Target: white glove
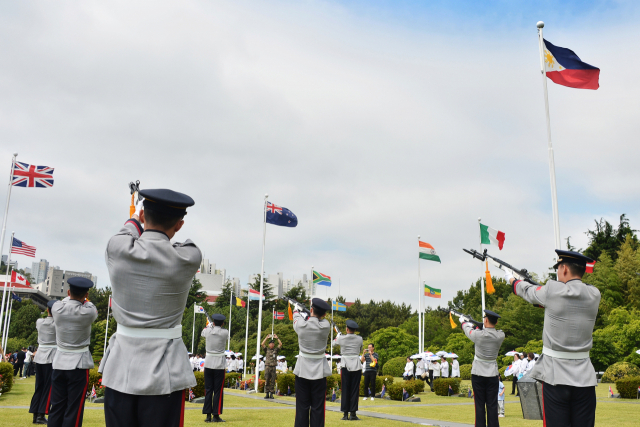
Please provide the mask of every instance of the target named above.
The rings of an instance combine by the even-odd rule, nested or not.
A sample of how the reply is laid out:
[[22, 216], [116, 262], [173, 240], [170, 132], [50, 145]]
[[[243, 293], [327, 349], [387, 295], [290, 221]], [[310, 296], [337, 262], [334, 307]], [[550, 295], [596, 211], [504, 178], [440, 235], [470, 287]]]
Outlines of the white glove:
[[507, 269], [505, 269], [505, 279], [509, 284], [511, 279], [514, 279], [514, 277], [511, 270]]
[[462, 314], [459, 318], [459, 321], [461, 324], [469, 321], [469, 319], [463, 315]]
[[301, 312], [303, 311], [302, 307], [300, 305], [296, 304], [294, 304], [294, 311]]
[[139, 201], [138, 201], [135, 207], [135, 213], [139, 218], [141, 214], [144, 208], [143, 205], [143, 201], [145, 199], [143, 199]]

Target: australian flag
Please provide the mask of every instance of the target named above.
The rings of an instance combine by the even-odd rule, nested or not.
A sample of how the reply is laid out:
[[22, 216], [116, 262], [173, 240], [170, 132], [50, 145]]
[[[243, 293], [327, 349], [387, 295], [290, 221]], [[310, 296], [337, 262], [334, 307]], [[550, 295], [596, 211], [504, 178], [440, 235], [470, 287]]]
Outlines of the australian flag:
[[288, 209], [283, 207], [278, 206], [267, 201], [266, 210], [266, 222], [272, 224], [280, 226], [291, 227], [296, 227], [298, 223], [296, 215]]

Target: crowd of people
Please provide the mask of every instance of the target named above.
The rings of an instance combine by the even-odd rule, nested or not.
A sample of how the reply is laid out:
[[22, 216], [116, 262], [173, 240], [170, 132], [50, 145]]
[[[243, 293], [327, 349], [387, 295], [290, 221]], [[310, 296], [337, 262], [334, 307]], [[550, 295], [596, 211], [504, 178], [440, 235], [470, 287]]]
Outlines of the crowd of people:
[[[425, 381], [433, 392], [433, 381], [438, 378], [460, 377], [460, 369], [457, 355], [453, 354], [445, 356], [435, 356], [424, 354], [418, 354], [418, 355], [407, 357], [402, 379], [408, 380], [415, 379]], [[451, 360], [451, 364], [447, 360], [447, 358]], [[415, 364], [414, 359], [418, 361]], [[451, 365], [451, 373], [449, 369]]]
[[14, 366], [14, 377], [23, 379], [28, 378], [35, 374], [35, 363], [33, 363], [37, 352], [37, 348], [33, 346], [27, 347], [23, 347], [19, 350], [5, 355], [5, 359]]

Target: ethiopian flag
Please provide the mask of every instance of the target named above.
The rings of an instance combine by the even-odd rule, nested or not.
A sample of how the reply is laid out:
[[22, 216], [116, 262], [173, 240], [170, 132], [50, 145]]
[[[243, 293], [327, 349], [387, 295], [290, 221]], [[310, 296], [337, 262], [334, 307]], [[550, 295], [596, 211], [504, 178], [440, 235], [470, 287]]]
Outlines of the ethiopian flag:
[[480, 224], [481, 242], [483, 244], [494, 244], [498, 245], [499, 249], [502, 250], [504, 245], [505, 237], [505, 233], [487, 226], [487, 225]]
[[425, 242], [419, 241], [419, 258], [422, 259], [434, 261], [441, 262], [440, 258], [437, 254], [433, 246]]
[[435, 298], [441, 298], [441, 289], [439, 289], [433, 288], [425, 284], [425, 296]]

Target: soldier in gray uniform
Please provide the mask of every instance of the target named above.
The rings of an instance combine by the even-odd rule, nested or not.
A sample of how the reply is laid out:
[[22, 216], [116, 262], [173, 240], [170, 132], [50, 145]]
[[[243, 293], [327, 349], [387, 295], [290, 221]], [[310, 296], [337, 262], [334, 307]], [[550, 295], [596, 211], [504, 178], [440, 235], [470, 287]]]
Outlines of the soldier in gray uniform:
[[335, 344], [340, 346], [342, 365], [341, 373], [342, 385], [341, 410], [344, 414], [342, 420], [360, 420], [357, 416], [360, 381], [362, 374], [362, 367], [360, 355], [363, 350], [363, 338], [355, 333], [359, 326], [354, 320], [346, 320], [346, 335], [339, 334], [335, 340]]
[[295, 427], [317, 427], [324, 426], [325, 422], [326, 377], [331, 376], [331, 369], [325, 357], [325, 353], [327, 345], [327, 339], [330, 333], [331, 325], [324, 317], [326, 313], [330, 308], [326, 302], [318, 298], [313, 298], [309, 318], [301, 313], [302, 307], [295, 305], [293, 314], [294, 330], [298, 335], [299, 347], [299, 356], [294, 369], [295, 379], [296, 404]]
[[127, 426], [180, 426], [183, 420], [185, 389], [196, 386], [196, 382], [183, 340], [181, 323], [192, 280], [202, 260], [201, 252], [193, 242], [174, 243], [170, 241], [183, 225], [186, 208], [194, 204], [193, 198], [181, 193], [162, 189], [158, 190], [139, 190], [144, 202], [137, 206], [136, 212], [108, 243], [105, 256], [113, 292], [112, 301], [113, 315], [117, 322], [117, 331], [111, 338], [99, 369], [105, 386], [105, 418], [107, 427]]
[[36, 364], [36, 374], [35, 391], [31, 401], [29, 412], [33, 414], [33, 424], [47, 424], [47, 420], [45, 416], [49, 411], [49, 403], [51, 387], [52, 365], [56, 352], [56, 336], [54, 320], [51, 313], [51, 309], [56, 300], [50, 300], [47, 305], [48, 318], [41, 318], [36, 321], [36, 328], [38, 332], [38, 349], [34, 361]]
[[95, 367], [89, 348], [91, 337], [91, 325], [98, 315], [97, 310], [93, 303], [86, 300], [89, 288], [93, 287], [93, 282], [85, 278], [73, 277], [66, 280], [69, 286], [68, 297], [53, 304], [51, 311], [55, 327], [57, 349], [52, 364], [51, 407], [47, 424], [54, 427], [82, 427], [84, 403], [89, 381], [89, 370]]
[[484, 329], [479, 329], [464, 316], [459, 317], [463, 331], [468, 338], [475, 343], [475, 354], [471, 372], [471, 378], [474, 395], [475, 417], [475, 427], [499, 427], [498, 412], [499, 372], [496, 360], [505, 337], [504, 331], [494, 329], [500, 316], [489, 310], [484, 310]]
[[589, 427], [595, 424], [596, 395], [595, 390], [597, 383], [595, 372], [588, 355], [592, 345], [592, 335], [601, 297], [599, 290], [595, 287], [581, 282], [588, 263], [594, 261], [578, 252], [557, 250], [558, 260], [555, 266], [558, 280], [549, 280], [545, 286], [537, 286], [527, 282], [514, 279], [513, 275], [508, 271], [505, 277], [513, 286], [514, 293], [529, 302], [545, 309], [542, 354], [530, 372], [530, 376], [542, 382], [544, 419], [546, 427], [567, 426]]
[[222, 327], [226, 318], [223, 314], [214, 314], [212, 317], [213, 325], [209, 324], [202, 332], [201, 336], [206, 338], [206, 354], [204, 368], [205, 392], [205, 399], [203, 409], [203, 414], [206, 414], [205, 422], [225, 422], [219, 417], [223, 410], [223, 395], [226, 367], [225, 348], [228, 336], [228, 330]]

